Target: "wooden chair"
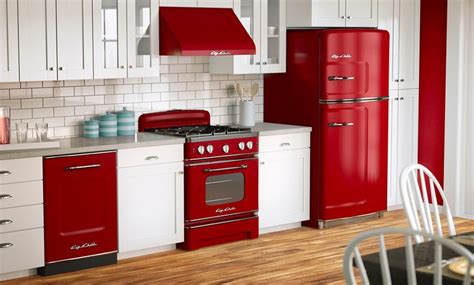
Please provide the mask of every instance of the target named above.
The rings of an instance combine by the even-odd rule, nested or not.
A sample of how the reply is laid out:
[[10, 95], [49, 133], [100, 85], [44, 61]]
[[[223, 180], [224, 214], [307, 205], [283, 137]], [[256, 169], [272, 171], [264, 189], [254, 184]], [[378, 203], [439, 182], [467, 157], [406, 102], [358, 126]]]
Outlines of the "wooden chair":
[[[441, 197], [442, 203], [446, 217], [448, 226], [448, 236], [456, 235], [455, 227], [451, 211], [445, 194], [441, 186], [436, 178], [429, 169], [422, 165], [418, 164], [414, 164], [407, 167], [403, 170], [400, 178], [401, 194], [405, 212], [407, 218], [411, 229], [418, 231], [422, 231], [436, 236], [443, 237], [443, 230], [441, 220], [437, 194]], [[424, 237], [420, 236], [415, 240], [419, 243], [424, 241]], [[429, 183], [429, 196], [426, 181], [427, 176]], [[433, 224], [432, 214], [434, 216], [436, 229]], [[429, 197], [431, 198], [431, 207], [429, 201]]]
[[[347, 284], [352, 285], [357, 285], [353, 265], [355, 263], [360, 272], [362, 284], [370, 284], [368, 277], [359, 249], [359, 245], [365, 241], [372, 238], [377, 238], [380, 260], [382, 280], [384, 285], [392, 284], [388, 257], [385, 245], [385, 235], [402, 235], [405, 239], [405, 246], [406, 266], [408, 285], [416, 285], [416, 272], [413, 247], [413, 241], [418, 235], [432, 240], [435, 244], [434, 257], [434, 275], [433, 284], [437, 285], [442, 284], [442, 270], [443, 266], [442, 253], [443, 247], [448, 248], [461, 256], [466, 257], [469, 263], [469, 269], [474, 263], [474, 256], [471, 252], [461, 245], [452, 240], [438, 237], [425, 233], [408, 229], [396, 228], [381, 228], [365, 232], [353, 239], [346, 248], [343, 261], [344, 267], [344, 276]], [[468, 270], [464, 277], [463, 284], [466, 285], [471, 284], [471, 276]]]

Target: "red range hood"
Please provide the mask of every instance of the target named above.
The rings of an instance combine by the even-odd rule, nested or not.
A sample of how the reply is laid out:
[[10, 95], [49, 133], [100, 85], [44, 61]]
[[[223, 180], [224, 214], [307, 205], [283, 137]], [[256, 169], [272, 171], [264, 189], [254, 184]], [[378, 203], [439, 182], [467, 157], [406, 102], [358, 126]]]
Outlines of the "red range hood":
[[251, 55], [256, 54], [256, 49], [255, 44], [231, 8], [192, 8], [170, 7], [160, 7], [160, 55], [201, 56], [244, 55]]

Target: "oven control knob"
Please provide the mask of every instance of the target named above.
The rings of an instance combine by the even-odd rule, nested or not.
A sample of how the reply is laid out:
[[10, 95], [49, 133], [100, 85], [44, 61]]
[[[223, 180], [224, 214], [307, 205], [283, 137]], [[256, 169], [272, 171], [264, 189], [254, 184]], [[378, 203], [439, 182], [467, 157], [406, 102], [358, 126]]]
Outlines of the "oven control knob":
[[214, 149], [213, 145], [208, 145], [206, 148], [208, 153], [211, 154], [212, 154]]
[[205, 147], [203, 146], [199, 146], [197, 150], [198, 150], [198, 153], [202, 155], [203, 154], [205, 153]]
[[248, 141], [247, 144], [247, 148], [249, 149], [253, 149], [253, 142], [252, 141]]
[[223, 152], [225, 153], [229, 153], [230, 149], [229, 145], [224, 145], [222, 148]]
[[245, 143], [244, 142], [240, 142], [238, 145], [239, 149], [243, 151], [244, 149], [245, 151]]

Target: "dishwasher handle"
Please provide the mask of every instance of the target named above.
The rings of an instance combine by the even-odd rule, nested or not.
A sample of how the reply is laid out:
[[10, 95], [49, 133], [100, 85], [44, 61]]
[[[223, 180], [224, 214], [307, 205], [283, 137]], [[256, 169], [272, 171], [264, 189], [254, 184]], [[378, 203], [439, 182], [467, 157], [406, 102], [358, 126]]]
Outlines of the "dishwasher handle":
[[66, 172], [67, 171], [82, 170], [87, 169], [100, 168], [101, 166], [101, 164], [89, 164], [91, 165], [74, 166], [65, 167]]

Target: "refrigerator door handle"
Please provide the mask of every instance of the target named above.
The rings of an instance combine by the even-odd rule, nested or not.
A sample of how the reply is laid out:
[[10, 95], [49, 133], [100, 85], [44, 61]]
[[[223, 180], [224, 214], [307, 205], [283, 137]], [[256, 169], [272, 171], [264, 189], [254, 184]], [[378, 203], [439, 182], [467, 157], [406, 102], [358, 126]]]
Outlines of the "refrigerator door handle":
[[330, 81], [342, 81], [349, 80], [353, 80], [356, 78], [353, 76], [329, 76], [328, 79]]
[[354, 126], [354, 123], [350, 122], [332, 122], [327, 124], [329, 125], [327, 126], [332, 127], [345, 127]]

